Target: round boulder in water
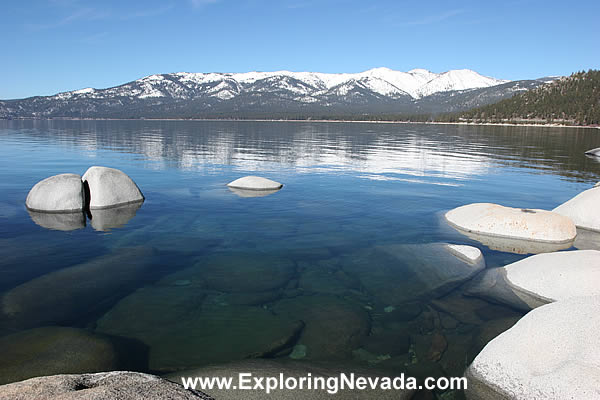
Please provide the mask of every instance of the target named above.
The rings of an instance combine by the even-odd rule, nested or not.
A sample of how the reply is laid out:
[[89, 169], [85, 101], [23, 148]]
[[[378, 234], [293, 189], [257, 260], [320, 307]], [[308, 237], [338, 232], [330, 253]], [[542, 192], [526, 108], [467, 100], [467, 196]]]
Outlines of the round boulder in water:
[[80, 176], [75, 174], [60, 174], [45, 179], [37, 183], [30, 191], [26, 200], [26, 206], [29, 210], [47, 212], [70, 212], [83, 210], [85, 205], [85, 200], [83, 184]]
[[280, 183], [266, 178], [255, 176], [247, 176], [235, 180], [226, 185], [231, 188], [241, 189], [248, 190], [257, 190], [261, 191], [266, 190], [277, 190], [284, 186]]
[[573, 241], [576, 236], [575, 224], [568, 218], [555, 212], [551, 212], [543, 210], [512, 208], [490, 203], [474, 203], [456, 208], [446, 213], [445, 217], [450, 224], [465, 231], [493, 236], [552, 243], [565, 243]]
[[82, 177], [84, 184], [87, 183], [89, 190], [89, 209], [99, 209], [143, 201], [144, 197], [139, 188], [131, 178], [120, 170], [106, 167], [96, 166], [91, 166]]

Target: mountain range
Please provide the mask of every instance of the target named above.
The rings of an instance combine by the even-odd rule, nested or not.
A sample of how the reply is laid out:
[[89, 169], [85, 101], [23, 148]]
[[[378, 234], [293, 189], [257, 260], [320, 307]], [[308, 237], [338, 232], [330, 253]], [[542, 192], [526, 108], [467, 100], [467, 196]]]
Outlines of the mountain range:
[[87, 118], [223, 118], [227, 117], [252, 118], [296, 118], [367, 114], [431, 114], [466, 110], [495, 102], [546, 83], [547, 79], [509, 81], [483, 76], [472, 70], [451, 70], [440, 74], [417, 68], [407, 72], [396, 71], [386, 68], [376, 68], [359, 73], [342, 73], [336, 74], [286, 71], [234, 73], [175, 73], [151, 75], [119, 86], [105, 89], [88, 88], [61, 93], [51, 96], [39, 96], [23, 99], [0, 101], [0, 118], [52, 118], [56, 117]]

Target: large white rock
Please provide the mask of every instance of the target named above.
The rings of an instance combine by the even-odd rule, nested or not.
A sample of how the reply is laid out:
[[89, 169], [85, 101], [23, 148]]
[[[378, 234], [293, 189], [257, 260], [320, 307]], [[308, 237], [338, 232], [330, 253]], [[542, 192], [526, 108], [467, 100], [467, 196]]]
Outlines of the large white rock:
[[541, 210], [512, 208], [490, 203], [475, 203], [456, 208], [446, 213], [445, 217], [450, 224], [465, 231], [494, 236], [553, 243], [566, 243], [574, 240], [576, 236], [576, 228], [573, 222], [568, 218], [552, 212]]
[[226, 185], [232, 188], [251, 190], [277, 190], [284, 186], [280, 183], [266, 178], [254, 176], [246, 176], [235, 180]]
[[138, 187], [130, 177], [121, 171], [116, 169], [98, 166], [91, 166], [85, 173], [82, 178], [83, 182], [87, 182], [90, 197], [89, 204], [90, 209], [99, 209], [143, 201], [144, 197]]
[[576, 226], [591, 230], [600, 231], [600, 187], [594, 187], [581, 193], [554, 209], [553, 212], [568, 217], [574, 222]]
[[540, 307], [528, 313], [511, 328], [488, 343], [467, 370], [465, 374], [468, 380], [467, 398], [472, 400], [495, 399], [561, 399], [600, 399], [600, 336], [597, 331], [600, 324], [600, 297], [579, 297], [560, 301]]
[[75, 174], [60, 174], [45, 179], [37, 183], [30, 191], [26, 200], [26, 207], [31, 210], [35, 211], [52, 212], [67, 212], [80, 211], [84, 209], [85, 203], [84, 189], [80, 176]]
[[594, 250], [577, 250], [573, 251], [541, 254], [532, 256], [500, 268], [485, 271], [483, 276], [473, 281], [467, 289], [467, 293], [495, 300], [525, 310], [535, 308], [548, 303], [583, 296], [600, 296], [600, 251]]

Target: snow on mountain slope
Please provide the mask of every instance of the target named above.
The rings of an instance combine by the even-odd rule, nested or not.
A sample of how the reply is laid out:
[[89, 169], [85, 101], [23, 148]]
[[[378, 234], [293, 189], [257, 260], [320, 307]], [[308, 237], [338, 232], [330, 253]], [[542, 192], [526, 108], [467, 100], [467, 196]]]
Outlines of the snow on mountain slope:
[[467, 69], [460, 70], [451, 70], [436, 76], [418, 89], [415, 97], [420, 98], [436, 93], [454, 90], [461, 90], [488, 87], [497, 85], [508, 82], [501, 80], [483, 76], [474, 71]]
[[154, 99], [158, 102], [162, 99], [185, 100], [200, 98], [212, 98], [225, 101], [246, 93], [270, 93], [300, 102], [316, 102], [323, 96], [327, 97], [335, 93], [344, 96], [348, 93], [370, 91], [372, 95], [392, 100], [404, 97], [418, 99], [440, 92], [489, 87], [508, 82], [483, 76], [472, 70], [452, 70], [439, 74], [423, 69], [416, 69], [406, 72], [397, 71], [386, 68], [375, 68], [359, 73], [327, 73], [282, 71], [268, 72], [224, 73], [189, 73], [185, 72], [151, 75], [123, 85], [106, 89], [95, 89], [89, 88], [60, 93], [54, 97], [62, 100], [77, 99], [107, 99], [111, 98]]

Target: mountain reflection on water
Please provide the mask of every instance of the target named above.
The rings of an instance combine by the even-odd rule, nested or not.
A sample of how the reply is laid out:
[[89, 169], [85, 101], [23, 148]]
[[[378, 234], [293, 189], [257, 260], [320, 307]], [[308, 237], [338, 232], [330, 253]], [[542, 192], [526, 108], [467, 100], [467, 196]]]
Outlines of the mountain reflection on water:
[[[482, 250], [488, 270], [526, 257], [506, 249], [518, 247], [521, 253], [533, 252], [512, 243], [486, 243], [459, 233], [442, 222], [445, 211], [471, 202], [492, 202], [514, 207], [551, 209], [594, 184], [600, 176], [600, 163], [583, 155], [590, 148], [599, 147], [597, 131], [586, 129], [353, 123], [181, 121], [0, 121], [0, 350], [10, 355], [0, 362], [0, 374], [6, 382], [46, 373], [51, 365], [62, 365], [61, 373], [123, 368], [164, 373], [245, 359], [251, 357], [360, 368], [419, 376], [458, 376], [487, 342], [516, 322], [523, 312], [466, 295], [464, 287], [478, 270], [445, 250], [443, 243], [471, 245]], [[29, 189], [40, 179], [63, 172], [83, 173], [91, 164], [119, 168], [133, 178], [147, 197], [143, 206], [97, 212], [60, 221], [27, 214], [23, 203]], [[260, 175], [285, 184], [276, 194], [258, 197], [229, 190], [226, 183], [245, 175]], [[594, 247], [598, 238], [586, 233], [574, 246]], [[23, 358], [32, 357], [39, 361], [36, 368], [20, 369]], [[81, 358], [61, 358], [75, 350]]]

